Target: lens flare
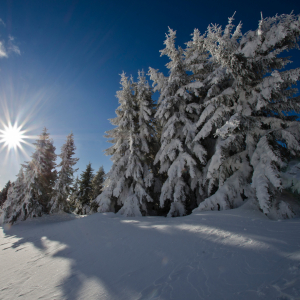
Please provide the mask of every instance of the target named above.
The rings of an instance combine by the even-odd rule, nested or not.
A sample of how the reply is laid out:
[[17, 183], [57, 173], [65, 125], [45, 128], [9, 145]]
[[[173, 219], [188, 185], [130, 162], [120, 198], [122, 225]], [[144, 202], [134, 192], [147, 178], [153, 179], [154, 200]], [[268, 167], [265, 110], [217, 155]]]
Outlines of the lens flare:
[[4, 126], [4, 130], [0, 130], [0, 143], [4, 143], [4, 146], [7, 146], [9, 150], [10, 149], [14, 149], [21, 148], [21, 143], [22, 143], [26, 142], [23, 140], [27, 137], [23, 134], [26, 132], [21, 130], [21, 125], [19, 128], [15, 123], [13, 127], [12, 124], [7, 125], [9, 126]]

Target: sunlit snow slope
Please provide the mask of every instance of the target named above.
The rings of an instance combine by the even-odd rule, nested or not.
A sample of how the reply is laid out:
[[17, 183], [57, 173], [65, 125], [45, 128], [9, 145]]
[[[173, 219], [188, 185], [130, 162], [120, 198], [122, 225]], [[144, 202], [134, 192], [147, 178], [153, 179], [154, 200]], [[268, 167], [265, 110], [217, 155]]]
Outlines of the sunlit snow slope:
[[134, 218], [124, 218], [111, 214], [96, 214], [80, 218], [70, 215], [44, 217], [19, 223], [9, 228], [0, 228], [0, 299], [88, 299], [258, 299], [300, 299], [300, 219], [279, 222], [269, 220], [261, 213], [254, 210], [249, 204], [238, 209], [219, 212], [215, 211], [198, 213], [186, 217], [176, 218], [150, 217]]

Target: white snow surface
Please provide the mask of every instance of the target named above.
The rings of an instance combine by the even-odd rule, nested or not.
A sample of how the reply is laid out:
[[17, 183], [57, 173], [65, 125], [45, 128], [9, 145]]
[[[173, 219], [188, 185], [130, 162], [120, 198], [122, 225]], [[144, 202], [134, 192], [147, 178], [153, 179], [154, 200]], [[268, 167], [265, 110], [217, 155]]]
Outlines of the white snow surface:
[[65, 214], [42, 217], [21, 222], [10, 227], [0, 227], [0, 271], [0, 299], [86, 299], [217, 299], [300, 299], [300, 220], [271, 221], [260, 212], [249, 200], [244, 206], [233, 210], [197, 212], [185, 217], [172, 218], [156, 217], [143, 217], [127, 218], [111, 213], [99, 213], [84, 217]]

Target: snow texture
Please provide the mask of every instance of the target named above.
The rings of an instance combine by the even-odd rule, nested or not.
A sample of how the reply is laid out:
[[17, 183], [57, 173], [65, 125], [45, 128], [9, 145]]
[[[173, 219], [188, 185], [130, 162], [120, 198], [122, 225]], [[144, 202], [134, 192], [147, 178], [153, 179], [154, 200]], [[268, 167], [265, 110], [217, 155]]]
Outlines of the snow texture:
[[95, 299], [113, 300], [154, 299], [160, 300], [205, 299], [219, 300], [224, 299], [267, 299], [298, 299], [300, 294], [300, 260], [299, 219], [288, 220], [279, 222], [272, 221], [259, 212], [255, 204], [249, 202], [242, 207], [228, 211], [206, 211], [180, 218], [146, 217], [125, 218], [112, 213], [94, 214], [86, 217], [67, 214], [44, 215], [40, 218], [30, 219], [11, 226], [0, 227], [0, 248], [1, 254], [0, 267], [2, 271], [0, 278], [0, 292], [2, 300], [20, 299], [72, 299], [76, 300]]

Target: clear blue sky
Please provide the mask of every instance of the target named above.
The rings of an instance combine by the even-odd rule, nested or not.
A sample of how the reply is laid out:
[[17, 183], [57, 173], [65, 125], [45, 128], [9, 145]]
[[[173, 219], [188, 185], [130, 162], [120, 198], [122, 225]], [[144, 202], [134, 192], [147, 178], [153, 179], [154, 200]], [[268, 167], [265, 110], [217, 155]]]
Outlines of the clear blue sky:
[[[102, 164], [106, 172], [110, 170], [111, 162], [102, 152], [110, 145], [103, 136], [105, 132], [113, 127], [107, 119], [115, 117], [115, 109], [119, 106], [115, 93], [119, 88], [120, 75], [123, 71], [136, 77], [138, 69], [148, 70], [149, 66], [165, 72], [166, 58], [161, 58], [159, 52], [162, 48], [168, 26], [177, 31], [177, 45], [181, 45], [190, 40], [190, 35], [197, 27], [203, 34], [210, 23], [226, 24], [228, 19], [236, 10], [235, 25], [241, 20], [243, 24], [243, 32], [256, 28], [262, 11], [264, 17], [291, 12], [300, 13], [300, 1], [195, 1], [191, 0], [179, 1], [80, 1], [45, 0], [31, 1], [22, 0], [14, 1], [4, 1], [0, 1], [0, 17], [5, 25], [0, 25], [0, 39], [5, 40], [10, 36], [14, 36], [14, 42], [19, 48], [22, 54], [11, 53], [8, 58], [1, 58], [0, 63], [0, 120], [5, 122], [5, 112], [9, 114], [12, 121], [25, 122], [24, 127], [30, 135], [38, 135], [46, 125], [57, 149], [57, 155], [66, 137], [72, 130], [77, 148], [76, 156], [80, 158], [78, 165], [80, 173], [90, 161], [96, 171]], [[14, 180], [22, 162], [27, 161], [34, 150], [30, 146], [24, 146], [25, 154], [2, 150], [0, 154], [0, 189], [9, 180]], [[294, 66], [300, 66], [299, 53], [293, 53]]]

